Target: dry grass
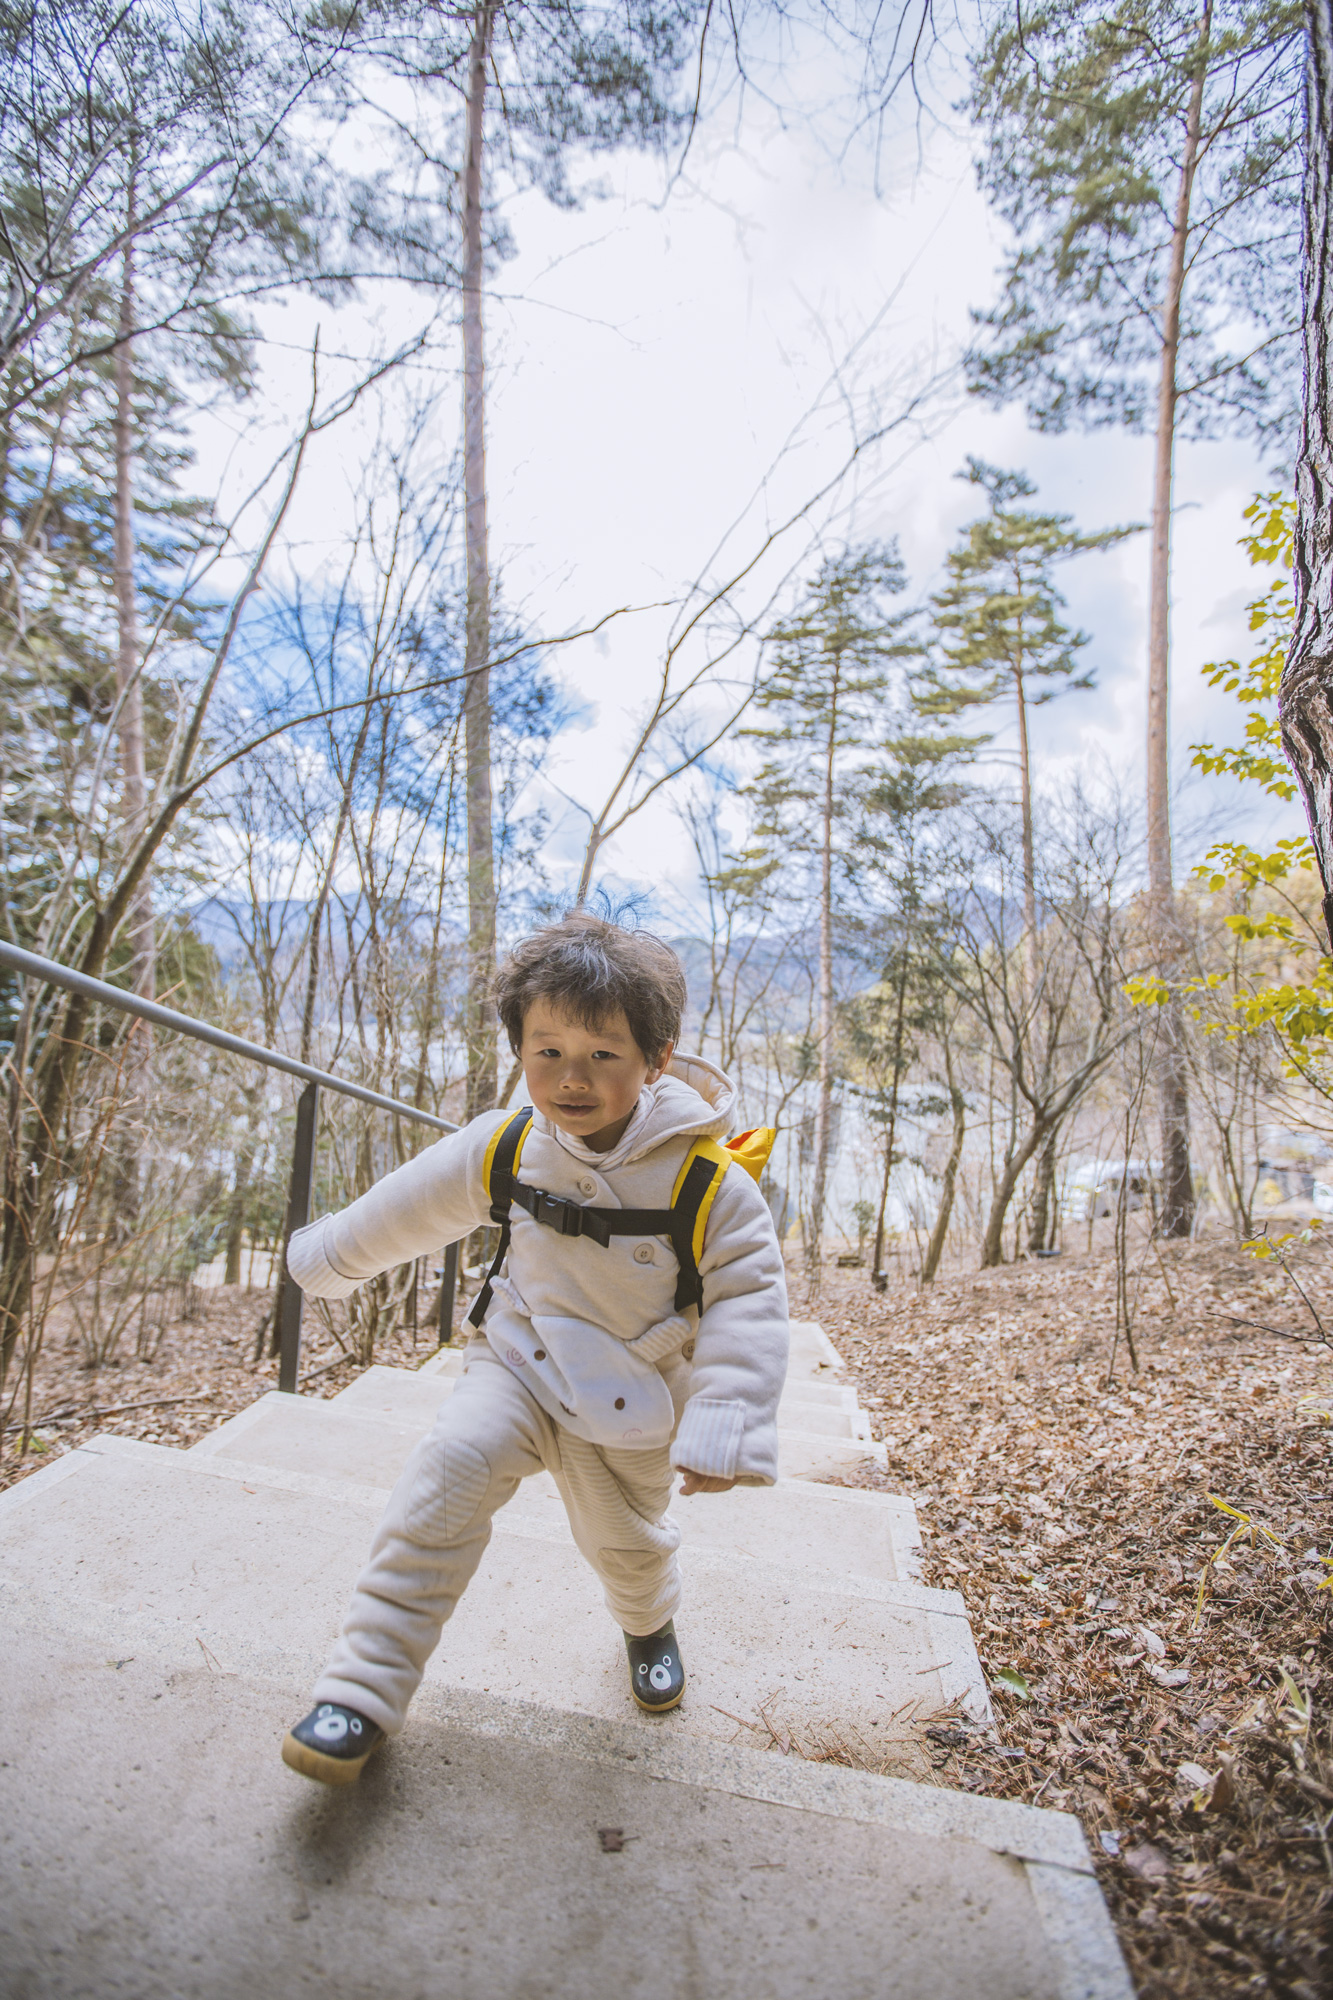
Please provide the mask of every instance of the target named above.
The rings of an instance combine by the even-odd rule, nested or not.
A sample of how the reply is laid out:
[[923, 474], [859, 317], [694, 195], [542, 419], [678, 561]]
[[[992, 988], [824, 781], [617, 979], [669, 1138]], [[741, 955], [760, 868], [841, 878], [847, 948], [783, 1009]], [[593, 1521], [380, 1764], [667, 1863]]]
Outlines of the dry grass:
[[[1072, 1810], [1083, 1820], [1142, 2000], [1227, 2000], [1240, 1994], [1311, 2000], [1332, 1990], [1333, 1677], [1328, 1649], [1332, 1592], [1319, 1590], [1333, 1546], [1333, 1431], [1301, 1398], [1333, 1387], [1333, 1355], [1236, 1324], [1250, 1319], [1302, 1331], [1310, 1324], [1276, 1272], [1229, 1245], [1173, 1247], [1140, 1290], [1137, 1376], [1121, 1348], [1115, 1383], [1106, 1382], [1114, 1322], [1113, 1270], [1108, 1255], [1027, 1264], [880, 1297], [851, 1274], [827, 1278], [817, 1309], [850, 1362], [888, 1453], [888, 1474], [866, 1480], [917, 1499], [926, 1540], [925, 1582], [963, 1593], [993, 1690], [999, 1728], [993, 1734], [939, 1721], [929, 1734], [937, 1782]], [[1300, 1253], [1315, 1302], [1333, 1297], [1333, 1257], [1320, 1245]], [[1210, 1560], [1239, 1521], [1219, 1511], [1210, 1494], [1252, 1518], [1224, 1562]]]

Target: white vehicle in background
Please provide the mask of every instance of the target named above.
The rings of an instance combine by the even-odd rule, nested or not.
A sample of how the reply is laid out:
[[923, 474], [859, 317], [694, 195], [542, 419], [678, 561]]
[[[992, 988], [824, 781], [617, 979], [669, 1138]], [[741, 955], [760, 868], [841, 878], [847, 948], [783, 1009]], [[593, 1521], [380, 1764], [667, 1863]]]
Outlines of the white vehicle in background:
[[1070, 1172], [1064, 1180], [1062, 1194], [1062, 1214], [1066, 1221], [1083, 1222], [1115, 1215], [1120, 1205], [1123, 1186], [1125, 1207], [1128, 1212], [1138, 1211], [1150, 1202], [1160, 1175], [1160, 1162], [1140, 1159], [1087, 1162]]

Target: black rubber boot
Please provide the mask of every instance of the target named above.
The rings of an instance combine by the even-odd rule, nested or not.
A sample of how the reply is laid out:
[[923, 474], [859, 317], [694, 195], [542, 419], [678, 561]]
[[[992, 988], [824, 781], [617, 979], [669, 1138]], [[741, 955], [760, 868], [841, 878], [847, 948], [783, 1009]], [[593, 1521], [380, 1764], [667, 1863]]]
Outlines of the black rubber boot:
[[657, 1633], [644, 1637], [625, 1634], [630, 1666], [631, 1688], [636, 1703], [647, 1712], [660, 1713], [672, 1709], [680, 1703], [685, 1690], [686, 1678], [672, 1621], [668, 1621]]
[[371, 1753], [384, 1738], [384, 1732], [377, 1724], [353, 1710], [336, 1704], [321, 1703], [287, 1733], [282, 1745], [282, 1760], [292, 1769], [308, 1777], [329, 1784], [345, 1784], [356, 1780]]

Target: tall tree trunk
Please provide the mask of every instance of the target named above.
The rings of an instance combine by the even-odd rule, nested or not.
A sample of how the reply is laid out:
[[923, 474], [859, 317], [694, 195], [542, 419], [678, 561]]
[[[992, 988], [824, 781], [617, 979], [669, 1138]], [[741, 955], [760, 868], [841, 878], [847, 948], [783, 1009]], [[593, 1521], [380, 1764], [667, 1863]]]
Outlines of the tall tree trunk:
[[497, 1049], [491, 988], [496, 956], [496, 900], [493, 850], [489, 672], [490, 603], [485, 448], [485, 386], [482, 303], [483, 271], [483, 166], [484, 120], [492, 15], [489, 0], [482, 0], [475, 10], [469, 61], [463, 201], [464, 257], [463, 285], [464, 447], [467, 588], [465, 733], [468, 848], [468, 978], [465, 1023], [468, 1061], [466, 1114], [469, 1118], [494, 1103], [497, 1089]]
[[1049, 1119], [1037, 1120], [1006, 1160], [996, 1181], [982, 1246], [981, 1269], [1002, 1265], [1004, 1261], [1003, 1231], [1006, 1214], [1024, 1169], [1042, 1144], [1050, 1129]]
[[[246, 1224], [249, 1191], [256, 1150], [252, 1127], [236, 1150], [233, 1186], [229, 1199], [225, 1247], [224, 1286], [231, 1287], [239, 1285], [241, 1276], [243, 1241]], [[255, 1105], [255, 1093], [247, 1093], [249, 1115], [253, 1117]]]
[[[120, 705], [119, 734], [125, 852], [130, 852], [146, 829], [147, 813], [144, 712], [135, 580], [133, 339], [136, 323], [134, 241], [131, 235], [123, 255], [118, 335], [114, 364], [116, 405], [113, 429], [115, 469], [113, 574], [117, 609], [116, 685]], [[155, 938], [150, 874], [146, 872], [132, 899], [128, 925], [132, 954], [130, 982], [134, 990], [150, 999], [155, 994]], [[127, 227], [134, 227], [134, 198], [131, 192]]]
[[819, 1280], [831, 1137], [834, 1061], [833, 1030], [832, 850], [835, 763], [837, 750], [840, 666], [835, 663], [830, 699], [830, 712], [821, 807], [819, 918], [819, 1059], [814, 1170], [806, 1267], [812, 1280]]
[[[148, 809], [143, 691], [135, 577], [133, 338], [136, 324], [135, 243], [131, 234], [123, 253], [117, 346], [115, 350], [113, 577], [117, 614], [116, 677], [121, 778], [122, 853], [130, 855], [146, 830]], [[124, 1074], [124, 1099], [112, 1145], [115, 1220], [118, 1229], [131, 1229], [140, 1209], [140, 1139], [146, 1120], [151, 1054], [150, 1029], [141, 1022], [129, 1024]], [[131, 899], [127, 927], [131, 955], [127, 978], [132, 989], [149, 998], [155, 997], [155, 941], [151, 872], [145, 872]], [[126, 226], [133, 231], [135, 219], [134, 181], [131, 177]]]
[[942, 1175], [940, 1201], [922, 1265], [921, 1280], [923, 1285], [932, 1282], [937, 1273], [945, 1245], [953, 1207], [957, 1175], [966, 1135], [967, 1106], [964, 1095], [955, 1082], [947, 1030], [942, 1038], [946, 1070], [946, 1079], [953, 1115], [953, 1130], [949, 1152]]
[[1300, 789], [1324, 887], [1324, 916], [1333, 948], [1333, 357], [1329, 354], [1333, 336], [1333, 0], [1307, 0], [1306, 116], [1302, 230], [1304, 397], [1296, 476], [1297, 514], [1294, 554], [1295, 624], [1281, 682], [1280, 707], [1284, 748]]
[[882, 1277], [882, 1259], [886, 1225], [886, 1212], [892, 1171], [902, 1058], [908, 961], [905, 949], [901, 957], [896, 999], [890, 1102], [885, 1151], [885, 1163], [878, 1209], [874, 1250], [872, 1260], [872, 1282]]
[[1047, 1250], [1052, 1220], [1052, 1200], [1055, 1177], [1057, 1142], [1057, 1134], [1053, 1129], [1040, 1154], [1029, 1220], [1028, 1249], [1030, 1254], [1035, 1255]]
[[[1150, 909], [1154, 947], [1163, 973], [1170, 978], [1180, 954], [1179, 927], [1174, 896], [1170, 804], [1169, 731], [1169, 618], [1174, 445], [1178, 397], [1178, 361], [1181, 309], [1208, 54], [1212, 0], [1204, 0], [1199, 23], [1199, 58], [1189, 101], [1163, 309], [1152, 514], [1147, 742], [1147, 839]], [[1193, 1225], [1194, 1201], [1189, 1148], [1188, 1103], [1182, 1020], [1179, 1003], [1173, 999], [1164, 1010], [1158, 1083], [1163, 1179], [1162, 1232], [1168, 1236], [1189, 1236]]]
[[1023, 869], [1025, 953], [1030, 979], [1035, 969], [1033, 962], [1036, 942], [1035, 849], [1029, 729], [1025, 690], [1021, 670], [1014, 674], [1019, 740]]

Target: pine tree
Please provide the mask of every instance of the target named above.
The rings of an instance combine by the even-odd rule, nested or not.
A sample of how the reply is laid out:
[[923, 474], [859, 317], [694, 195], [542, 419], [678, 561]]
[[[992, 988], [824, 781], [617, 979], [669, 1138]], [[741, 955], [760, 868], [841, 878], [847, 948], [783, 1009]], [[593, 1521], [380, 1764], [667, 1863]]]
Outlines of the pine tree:
[[1077, 657], [1090, 636], [1065, 624], [1059, 616], [1065, 602], [1054, 581], [1054, 567], [1079, 555], [1112, 547], [1136, 531], [1125, 526], [1085, 533], [1073, 528], [1070, 515], [1029, 512], [1013, 505], [1036, 491], [1024, 474], [1002, 471], [969, 457], [967, 479], [986, 490], [990, 512], [967, 526], [946, 560], [947, 586], [930, 600], [939, 651], [918, 680], [916, 702], [921, 713], [940, 718], [1011, 701], [1017, 727], [1023, 848], [1025, 929], [1030, 950], [1037, 930], [1029, 710], [1053, 700], [1059, 693], [1093, 686], [1091, 673], [1077, 673]]
[[[854, 1009], [853, 1040], [873, 1084], [866, 1094], [868, 1115], [884, 1132], [883, 1167], [877, 1205], [871, 1282], [882, 1288], [886, 1211], [893, 1169], [902, 1159], [897, 1143], [903, 1085], [925, 1035], [944, 1041], [950, 1106], [957, 1113], [959, 1098], [952, 1080], [947, 1038], [948, 989], [937, 976], [943, 915], [931, 893], [937, 831], [946, 815], [964, 796], [958, 770], [974, 754], [978, 739], [957, 734], [915, 732], [893, 735], [865, 779], [859, 842], [867, 853], [858, 870], [866, 915], [866, 943], [877, 956], [878, 981]], [[944, 1204], [951, 1204], [956, 1158], [942, 1188]]]
[[908, 630], [911, 612], [889, 612], [887, 601], [905, 588], [905, 574], [893, 544], [830, 556], [819, 568], [798, 611], [766, 635], [774, 663], [760, 683], [755, 703], [773, 719], [741, 732], [766, 744], [767, 758], [751, 789], [761, 809], [757, 832], [763, 842], [814, 864], [818, 919], [818, 1074], [814, 1168], [807, 1226], [807, 1259], [812, 1281], [818, 1278], [829, 1166], [836, 1056], [834, 999], [835, 883], [849, 865], [864, 763], [885, 734], [885, 713], [896, 690], [891, 666], [916, 656], [920, 648]]
[[[973, 388], [995, 402], [1021, 397], [1039, 428], [1122, 424], [1155, 432], [1147, 702], [1147, 842], [1151, 900], [1158, 952], [1167, 970], [1176, 953], [1168, 746], [1170, 552], [1176, 438], [1239, 430], [1271, 441], [1289, 434], [1297, 316], [1295, 296], [1301, 9], [1287, 0], [1055, 0], [1030, 12], [1001, 5], [973, 69], [972, 111], [986, 133], [981, 180], [1017, 233], [999, 307], [978, 317], [987, 332], [968, 361]], [[1159, 1084], [1167, 1234], [1189, 1235], [1193, 1213], [1184, 1063], [1174, 1009], [1166, 1010]]]

